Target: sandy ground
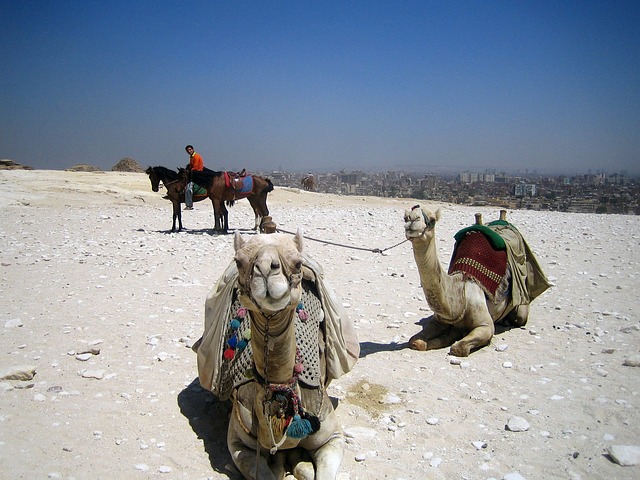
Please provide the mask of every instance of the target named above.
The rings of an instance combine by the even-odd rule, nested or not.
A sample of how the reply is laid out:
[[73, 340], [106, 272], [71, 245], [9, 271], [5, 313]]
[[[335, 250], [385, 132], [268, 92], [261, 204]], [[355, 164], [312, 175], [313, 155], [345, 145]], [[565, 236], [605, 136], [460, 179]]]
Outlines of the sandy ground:
[[[345, 197], [278, 188], [268, 197], [272, 216], [280, 229], [294, 231], [300, 226], [308, 237], [305, 249], [324, 267], [326, 279], [342, 299], [357, 330], [363, 353], [354, 369], [329, 387], [348, 441], [339, 479], [640, 479], [640, 466], [619, 466], [606, 453], [611, 445], [640, 445], [640, 368], [622, 365], [640, 349], [639, 286], [640, 217], [510, 211], [507, 218], [522, 231], [554, 286], [533, 304], [528, 326], [499, 332], [490, 344], [455, 366], [446, 351], [416, 352], [406, 348], [407, 339], [419, 330], [418, 322], [431, 314], [422, 292], [410, 245], [404, 241], [402, 214], [415, 200]], [[147, 175], [127, 173], [76, 173], [56, 171], [1, 171], [0, 176], [0, 299], [0, 370], [16, 367], [36, 368], [33, 380], [0, 380], [0, 461], [2, 478], [121, 479], [142, 478], [191, 479], [238, 479], [225, 445], [228, 407], [198, 386], [195, 354], [188, 348], [202, 333], [205, 297], [232, 258], [232, 235], [212, 235], [212, 204], [203, 201], [182, 216], [187, 232], [171, 234], [171, 204], [151, 191]], [[498, 209], [445, 205], [437, 233], [440, 260], [448, 264], [456, 231], [474, 222], [474, 212], [481, 211], [487, 221], [498, 218]], [[230, 210], [230, 226], [250, 236], [254, 215], [245, 199]], [[529, 429], [515, 433], [504, 427], [514, 416], [525, 420]]]

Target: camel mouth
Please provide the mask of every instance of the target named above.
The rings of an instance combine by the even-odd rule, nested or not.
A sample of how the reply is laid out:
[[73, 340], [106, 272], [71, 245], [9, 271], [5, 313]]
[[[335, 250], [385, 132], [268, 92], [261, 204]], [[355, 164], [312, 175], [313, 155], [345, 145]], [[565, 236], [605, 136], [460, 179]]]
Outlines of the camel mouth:
[[271, 277], [266, 279], [262, 277], [254, 276], [251, 281], [251, 289], [255, 302], [262, 308], [274, 312], [282, 310], [293, 304], [297, 305], [293, 293], [289, 288], [289, 284], [285, 277]]

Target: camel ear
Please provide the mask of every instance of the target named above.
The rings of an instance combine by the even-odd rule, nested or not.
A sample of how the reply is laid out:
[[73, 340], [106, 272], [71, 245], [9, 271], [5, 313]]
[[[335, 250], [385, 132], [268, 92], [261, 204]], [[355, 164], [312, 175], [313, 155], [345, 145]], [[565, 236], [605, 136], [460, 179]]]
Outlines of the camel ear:
[[244, 246], [245, 242], [239, 232], [239, 231], [236, 230], [234, 234], [234, 248], [236, 252], [242, 248]]
[[435, 218], [437, 223], [440, 219], [442, 214], [442, 209], [440, 208], [439, 207], [435, 213]]
[[294, 242], [296, 245], [299, 252], [303, 252], [303, 243], [304, 245], [303, 238], [303, 234], [301, 228], [299, 227], [294, 238]]

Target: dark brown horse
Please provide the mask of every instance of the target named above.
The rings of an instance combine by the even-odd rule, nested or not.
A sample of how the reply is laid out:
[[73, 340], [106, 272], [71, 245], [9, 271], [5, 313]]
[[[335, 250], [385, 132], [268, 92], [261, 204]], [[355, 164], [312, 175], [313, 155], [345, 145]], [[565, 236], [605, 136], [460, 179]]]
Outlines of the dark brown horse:
[[[166, 197], [173, 203], [173, 215], [172, 232], [176, 232], [176, 219], [178, 220], [179, 230], [183, 230], [181, 215], [181, 204], [186, 202], [184, 192], [186, 184], [185, 176], [183, 168], [179, 168], [177, 172], [162, 166], [157, 166], [153, 167], [149, 167], [145, 170], [150, 179], [153, 192], [159, 192], [159, 183], [162, 182], [167, 191]], [[209, 198], [206, 193], [198, 194], [194, 192], [193, 201], [198, 202], [203, 200]], [[223, 204], [221, 213], [225, 218], [225, 222], [228, 222], [228, 211]]]
[[[191, 171], [191, 177], [193, 182], [203, 187], [207, 190], [208, 197], [212, 200], [214, 208], [215, 230], [226, 232], [229, 227], [226, 213], [225, 202], [231, 206], [235, 200], [247, 198], [254, 212], [255, 218], [254, 230], [261, 228], [263, 218], [269, 215], [266, 199], [269, 192], [273, 191], [274, 187], [270, 179], [255, 175], [236, 176], [236, 181], [232, 181], [228, 185], [228, 173], [206, 169], [202, 171]], [[183, 180], [188, 181], [189, 172], [185, 170]]]

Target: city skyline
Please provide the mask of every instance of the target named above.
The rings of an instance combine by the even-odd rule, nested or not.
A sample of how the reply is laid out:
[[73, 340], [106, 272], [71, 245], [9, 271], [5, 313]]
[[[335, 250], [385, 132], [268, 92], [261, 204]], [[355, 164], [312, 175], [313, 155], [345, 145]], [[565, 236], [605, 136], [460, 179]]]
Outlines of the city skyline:
[[212, 2], [41, 2], [29, 0], [21, 2], [2, 1], [3, 15], [0, 21], [0, 56], [7, 67], [0, 78], [0, 157], [37, 168], [63, 169], [84, 163], [108, 170], [122, 158], [132, 157], [141, 165], [183, 166], [188, 160], [183, 146], [193, 144], [209, 168], [234, 170], [335, 171], [341, 169], [431, 171], [495, 170], [567, 174], [596, 172], [640, 174], [640, 3], [630, 1], [594, 2], [430, 2]]

